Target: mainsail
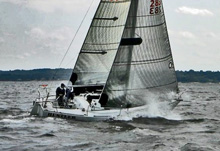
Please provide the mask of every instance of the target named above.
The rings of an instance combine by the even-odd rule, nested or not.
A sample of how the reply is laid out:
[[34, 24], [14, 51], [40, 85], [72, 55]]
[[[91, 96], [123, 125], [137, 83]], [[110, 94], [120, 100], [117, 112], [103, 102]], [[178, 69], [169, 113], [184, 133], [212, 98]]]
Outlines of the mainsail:
[[95, 85], [101, 82], [104, 86], [103, 95], [108, 96], [107, 106], [116, 107], [126, 106], [129, 104], [136, 106], [145, 104], [146, 96], [147, 92], [164, 92], [177, 91], [177, 82], [170, 45], [168, 35], [162, 2], [162, 0], [101, 0], [81, 50], [72, 75], [77, 75], [77, 80], [75, 85]]
[[125, 39], [139, 37], [142, 39], [142, 43], [139, 45], [121, 45], [119, 49], [110, 74], [104, 91], [109, 97], [108, 106], [116, 106], [120, 107], [121, 105], [126, 106], [126, 104], [132, 104], [132, 106], [142, 105], [145, 104], [149, 93], [148, 92], [154, 93], [163, 92], [177, 91], [177, 81], [173, 61], [168, 35], [167, 29], [162, 2], [162, 0], [132, 0], [130, 9], [122, 39]]

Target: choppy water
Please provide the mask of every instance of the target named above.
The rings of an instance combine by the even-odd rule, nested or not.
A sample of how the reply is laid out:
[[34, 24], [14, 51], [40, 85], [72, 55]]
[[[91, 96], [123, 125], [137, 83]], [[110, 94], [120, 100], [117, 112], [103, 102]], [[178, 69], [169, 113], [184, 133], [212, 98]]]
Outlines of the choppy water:
[[113, 151], [111, 150], [124, 151], [130, 150], [133, 151], [149, 151], [153, 150], [170, 151], [190, 151], [194, 150], [205, 151], [220, 151], [220, 84], [202, 84], [198, 83], [180, 84], [181, 91], [187, 91], [183, 96], [184, 99], [175, 110], [166, 114], [163, 118], [155, 117], [151, 114], [150, 118], [140, 118], [129, 121], [99, 122], [83, 122], [54, 118], [42, 118], [29, 116], [33, 100], [38, 94], [36, 89], [41, 82], [30, 82], [0, 82], [0, 150], [13, 151], [25, 150], [29, 151], [40, 150], [38, 151], [47, 150], [51, 151], [62, 150], [88, 150]]

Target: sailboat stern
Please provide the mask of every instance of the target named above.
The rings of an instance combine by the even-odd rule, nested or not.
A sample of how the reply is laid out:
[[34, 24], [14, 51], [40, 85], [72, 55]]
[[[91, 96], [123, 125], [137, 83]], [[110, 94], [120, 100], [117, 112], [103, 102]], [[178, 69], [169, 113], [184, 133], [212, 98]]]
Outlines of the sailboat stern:
[[42, 106], [39, 102], [35, 102], [30, 114], [30, 115], [34, 115], [42, 117], [46, 117], [47, 115], [47, 111], [46, 113]]

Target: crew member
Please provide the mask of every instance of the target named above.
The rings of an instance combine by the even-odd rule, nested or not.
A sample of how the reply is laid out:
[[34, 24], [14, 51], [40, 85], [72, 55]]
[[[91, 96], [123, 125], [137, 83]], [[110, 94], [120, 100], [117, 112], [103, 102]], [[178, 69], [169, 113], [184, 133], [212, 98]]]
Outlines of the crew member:
[[58, 105], [63, 107], [64, 105], [64, 100], [65, 90], [65, 86], [62, 82], [61, 85], [61, 86], [56, 89], [56, 98], [58, 102]]
[[73, 87], [68, 87], [70, 88], [66, 88], [66, 92], [65, 103], [65, 107], [68, 108], [68, 103], [71, 99], [72, 101], [74, 97], [74, 91]]

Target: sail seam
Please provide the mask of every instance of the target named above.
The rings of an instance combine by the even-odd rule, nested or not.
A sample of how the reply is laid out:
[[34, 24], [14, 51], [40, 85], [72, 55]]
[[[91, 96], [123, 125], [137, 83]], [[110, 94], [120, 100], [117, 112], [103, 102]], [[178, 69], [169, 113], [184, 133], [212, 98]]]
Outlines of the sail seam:
[[95, 27], [100, 28], [111, 28], [120, 27], [124, 27], [126, 25], [118, 25], [116, 26], [92, 26], [90, 27], [94, 27], [97, 28]]
[[134, 61], [131, 61], [131, 63], [121, 62], [115, 62], [115, 66], [130, 65], [139, 65], [144, 64], [157, 63], [169, 60], [171, 56], [172, 57], [173, 56], [169, 55], [168, 56], [161, 58], [149, 60]]
[[[154, 15], [150, 14], [152, 15], [145, 15], [133, 16], [128, 16], [129, 18], [136, 17], [146, 17], [159, 16], [158, 14], [152, 14]], [[164, 14], [160, 14], [160, 17], [164, 16]]]
[[101, 1], [101, 3], [125, 3], [131, 1], [129, 0], [126, 0], [122, 1]]
[[80, 53], [93, 51], [100, 52], [107, 51], [105, 50], [109, 51], [113, 50], [117, 50], [117, 48], [113, 49], [104, 49], [100, 50], [90, 49], [83, 49]]
[[91, 45], [110, 45], [119, 44], [119, 42], [115, 42], [117, 43], [102, 43], [104, 44], [100, 43], [86, 43], [84, 44]]
[[[147, 26], [141, 26], [137, 27], [139, 26], [135, 27], [136, 28], [147, 28], [160, 26], [165, 24], [165, 22], [163, 22], [163, 23], [155, 25]], [[134, 27], [128, 27], [128, 26], [125, 28], [132, 28]]]
[[169, 85], [176, 83], [176, 81], [166, 84], [162, 85], [160, 85], [152, 87], [141, 88], [135, 89], [126, 89], [116, 90], [108, 89], [111, 91], [126, 91], [124, 90], [132, 91], [139, 90], [150, 89], [154, 88], [161, 87]]

